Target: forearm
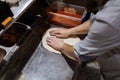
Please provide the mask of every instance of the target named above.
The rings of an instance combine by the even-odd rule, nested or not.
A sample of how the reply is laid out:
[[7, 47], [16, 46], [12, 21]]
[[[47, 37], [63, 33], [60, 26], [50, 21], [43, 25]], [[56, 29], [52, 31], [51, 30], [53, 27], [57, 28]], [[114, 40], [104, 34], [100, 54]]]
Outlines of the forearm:
[[72, 35], [85, 34], [87, 34], [89, 30], [90, 26], [90, 21], [88, 21], [84, 22], [84, 23], [73, 28], [69, 29], [69, 34]]
[[[69, 35], [85, 34], [87, 34], [89, 30], [90, 26], [90, 21], [86, 21], [86, 22], [80, 25], [70, 29], [68, 29], [69, 33], [68, 31]], [[73, 46], [71, 46], [67, 44], [64, 43], [64, 44], [61, 49], [60, 51], [64, 54], [70, 58], [74, 59], [74, 60], [78, 61], [73, 49]]]
[[73, 46], [67, 45], [69, 44], [64, 43], [60, 50], [60, 52], [67, 56], [68, 57], [76, 61], [78, 61], [76, 55], [74, 53]]

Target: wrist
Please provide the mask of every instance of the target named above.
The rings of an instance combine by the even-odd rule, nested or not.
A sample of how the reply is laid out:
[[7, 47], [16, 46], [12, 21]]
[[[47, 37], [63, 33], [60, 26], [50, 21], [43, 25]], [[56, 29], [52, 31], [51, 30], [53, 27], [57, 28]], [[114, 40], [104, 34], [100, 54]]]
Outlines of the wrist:
[[73, 30], [71, 29], [67, 29], [67, 31], [68, 37], [73, 35]]
[[64, 52], [64, 50], [66, 43], [62, 42], [60, 47], [59, 50], [60, 52]]

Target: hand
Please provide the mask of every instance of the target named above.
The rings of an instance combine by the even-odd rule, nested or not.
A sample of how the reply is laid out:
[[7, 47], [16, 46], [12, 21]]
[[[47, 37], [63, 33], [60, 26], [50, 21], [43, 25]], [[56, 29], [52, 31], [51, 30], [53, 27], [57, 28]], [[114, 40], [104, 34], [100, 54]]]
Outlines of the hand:
[[62, 28], [54, 28], [56, 29], [51, 29], [49, 32], [51, 36], [56, 36], [58, 38], [65, 38], [69, 37], [69, 33], [68, 29]]
[[47, 37], [46, 41], [48, 45], [49, 45], [53, 48], [59, 51], [61, 51], [62, 47], [64, 43], [65, 42], [61, 39], [54, 37], [56, 36], [50, 36], [52, 37]]

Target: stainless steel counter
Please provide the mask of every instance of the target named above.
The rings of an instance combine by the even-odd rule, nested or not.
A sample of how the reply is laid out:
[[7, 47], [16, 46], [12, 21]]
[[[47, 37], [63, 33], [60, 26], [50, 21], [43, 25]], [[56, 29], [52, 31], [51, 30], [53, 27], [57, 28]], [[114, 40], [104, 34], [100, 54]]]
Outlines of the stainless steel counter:
[[[20, 5], [12, 7], [11, 8], [11, 9], [13, 13], [14, 14], [13, 19], [10, 24], [5, 28], [7, 29], [3, 29], [1, 33], [1, 35], [9, 28], [11, 27], [13, 23], [15, 23], [18, 18], [32, 5], [36, 0], [21, 0], [18, 4]], [[15, 45], [12, 47], [7, 47], [0, 45], [0, 48], [5, 49], [7, 52], [6, 56], [3, 58], [8, 61], [9, 59], [13, 54], [19, 47], [20, 46]]]
[[19, 18], [32, 4], [33, 3], [37, 0], [22, 0], [20, 1], [18, 6], [11, 7], [11, 9], [14, 15], [13, 18], [15, 20]]
[[15, 22], [16, 22], [17, 19], [30, 7], [36, 0], [20, 0], [20, 3], [19, 1], [18, 6], [13, 6], [10, 8], [14, 15], [12, 21], [8, 24], [6, 28], [1, 30], [0, 33], [0, 35], [4, 33], [10, 26], [11, 28], [11, 25]]

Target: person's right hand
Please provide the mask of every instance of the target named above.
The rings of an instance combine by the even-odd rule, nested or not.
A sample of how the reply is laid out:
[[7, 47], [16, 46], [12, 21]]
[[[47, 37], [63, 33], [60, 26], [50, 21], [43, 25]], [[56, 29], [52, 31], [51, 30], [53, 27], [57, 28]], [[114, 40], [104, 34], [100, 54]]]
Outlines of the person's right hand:
[[61, 28], [53, 28], [55, 29], [51, 29], [49, 32], [51, 36], [55, 36], [61, 38], [66, 38], [70, 36], [70, 34], [68, 30], [69, 29]]

